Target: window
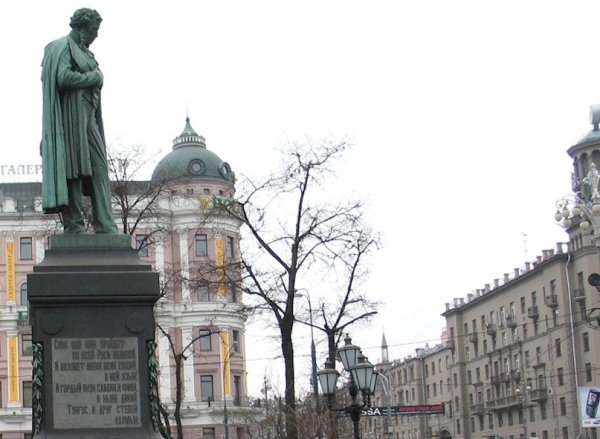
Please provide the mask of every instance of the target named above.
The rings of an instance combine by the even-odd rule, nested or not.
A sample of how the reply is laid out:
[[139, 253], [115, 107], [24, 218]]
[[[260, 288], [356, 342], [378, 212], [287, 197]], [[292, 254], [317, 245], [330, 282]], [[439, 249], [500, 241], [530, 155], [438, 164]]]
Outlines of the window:
[[562, 427], [562, 439], [568, 439], [568, 427], [564, 426], [566, 427]]
[[585, 332], [582, 334], [583, 340], [583, 348], [584, 352], [588, 352], [590, 350], [589, 337], [589, 336], [587, 332]]
[[202, 439], [214, 439], [216, 438], [215, 433], [215, 428], [208, 428], [204, 427], [202, 430]]
[[236, 283], [232, 281], [232, 282], [229, 283], [229, 294], [230, 300], [232, 303], [236, 303], [237, 301], [237, 294]]
[[586, 363], [585, 366], [585, 370], [586, 380], [587, 382], [591, 382], [593, 377], [592, 376], [592, 368], [591, 363]]
[[195, 239], [195, 244], [196, 256], [207, 256], [207, 235], [205, 234], [196, 234]]
[[558, 337], [556, 340], [555, 338], [555, 354], [557, 358], [562, 356], [561, 345], [561, 341]]
[[530, 353], [529, 351], [525, 351], [524, 356], [525, 354], [525, 367], [530, 367]]
[[32, 340], [32, 335], [30, 334], [22, 334], [21, 338], [22, 342], [21, 346], [22, 348], [22, 352], [21, 352], [23, 356], [29, 356], [33, 355]]
[[214, 401], [213, 386], [213, 375], [202, 375], [200, 380], [201, 388], [201, 401]]
[[20, 240], [20, 259], [25, 260], [29, 260], [33, 259], [32, 242], [32, 238], [30, 237], [21, 237]]
[[234, 238], [229, 236], [228, 236], [226, 240], [226, 257], [229, 259], [233, 259], [234, 253]]
[[558, 368], [557, 371], [558, 385], [560, 386], [564, 385], [564, 377], [563, 368]]
[[32, 382], [30, 381], [23, 381], [22, 386], [22, 399], [23, 407], [30, 408], [32, 407]]
[[233, 383], [233, 387], [234, 405], [239, 406], [241, 405], [242, 390], [241, 387], [241, 376], [234, 375]]
[[138, 255], [142, 257], [147, 257], [149, 253], [148, 252], [148, 235], [142, 234], [136, 234], [135, 238], [136, 242], [136, 248], [138, 252]]
[[210, 188], [203, 188], [203, 194], [208, 195], [210, 194]]
[[210, 330], [205, 329], [201, 329], [199, 332], [199, 336], [200, 350], [203, 351], [210, 351], [212, 350], [211, 341], [211, 334]]
[[521, 315], [522, 314], [526, 314], [526, 304], [525, 297], [521, 297], [520, 300]]
[[559, 404], [560, 406], [560, 414], [561, 416], [565, 416], [567, 414], [566, 399], [565, 397], [561, 397], [560, 400]]
[[200, 302], [208, 302], [210, 301], [208, 284], [204, 281], [200, 281], [197, 285], [197, 301]]
[[546, 420], [547, 418], [547, 413], [546, 406], [545, 404], [541, 404], [540, 407], [540, 415], [542, 420]]
[[240, 340], [239, 331], [237, 330], [232, 330], [233, 348], [233, 352], [237, 352], [236, 353], [240, 352]]
[[26, 282], [21, 285], [20, 290], [20, 304], [26, 306], [28, 305], [28, 287]]

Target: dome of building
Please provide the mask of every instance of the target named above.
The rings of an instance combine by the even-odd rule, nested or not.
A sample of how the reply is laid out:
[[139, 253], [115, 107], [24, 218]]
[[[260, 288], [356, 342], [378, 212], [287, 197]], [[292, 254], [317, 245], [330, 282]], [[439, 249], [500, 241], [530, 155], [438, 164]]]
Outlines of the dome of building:
[[207, 150], [205, 140], [203, 136], [197, 134], [191, 126], [189, 116], [186, 120], [186, 125], [182, 133], [173, 140], [173, 150], [168, 154], [159, 162], [154, 170], [152, 177], [153, 182], [165, 179], [177, 181], [178, 180], [212, 180], [225, 182], [233, 184], [235, 181], [235, 174], [228, 163], [224, 161], [211, 151]]

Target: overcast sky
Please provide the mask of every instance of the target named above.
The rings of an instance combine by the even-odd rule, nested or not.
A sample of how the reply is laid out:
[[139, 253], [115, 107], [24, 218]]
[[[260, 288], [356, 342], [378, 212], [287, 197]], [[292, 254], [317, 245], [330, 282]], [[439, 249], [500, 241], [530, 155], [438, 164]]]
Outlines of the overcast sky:
[[[181, 132], [188, 112], [195, 130], [206, 137], [208, 148], [230, 163], [236, 173], [259, 176], [275, 165], [276, 148], [292, 140], [349, 139], [355, 144], [340, 172], [336, 189], [368, 201], [371, 224], [382, 233], [383, 247], [372, 261], [372, 273], [365, 289], [385, 304], [372, 327], [353, 331], [353, 338], [373, 361], [378, 360], [380, 334], [385, 330], [392, 358], [402, 357], [427, 342], [437, 344], [443, 324], [444, 303], [473, 291], [520, 266], [567, 236], [554, 223], [555, 201], [570, 190], [571, 159], [564, 152], [591, 128], [588, 122], [589, 104], [600, 103], [600, 57], [597, 51], [600, 3], [596, 1], [371, 1], [198, 1], [52, 1], [0, 2], [0, 44], [3, 61], [0, 69], [1, 165], [37, 163], [41, 124], [40, 64], [44, 45], [69, 32], [68, 19], [81, 5], [96, 8], [104, 18], [98, 40], [91, 46], [104, 73], [103, 109], [107, 143], [137, 143], [168, 153], [173, 138]], [[259, 332], [249, 328], [247, 341], [250, 393], [257, 394], [263, 374], [281, 378], [282, 365], [259, 360], [275, 354], [278, 347], [255, 350]], [[300, 381], [309, 373], [307, 333], [298, 331], [298, 372]], [[313, 291], [313, 300], [330, 291]], [[319, 364], [325, 357], [319, 344]]]

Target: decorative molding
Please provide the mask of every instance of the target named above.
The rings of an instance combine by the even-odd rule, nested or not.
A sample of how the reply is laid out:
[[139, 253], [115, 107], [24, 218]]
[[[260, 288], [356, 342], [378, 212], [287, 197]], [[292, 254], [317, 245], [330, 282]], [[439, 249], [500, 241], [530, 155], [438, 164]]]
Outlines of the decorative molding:
[[32, 344], [33, 353], [32, 366], [32, 425], [34, 434], [40, 434], [43, 417], [43, 347], [42, 343], [36, 342]]

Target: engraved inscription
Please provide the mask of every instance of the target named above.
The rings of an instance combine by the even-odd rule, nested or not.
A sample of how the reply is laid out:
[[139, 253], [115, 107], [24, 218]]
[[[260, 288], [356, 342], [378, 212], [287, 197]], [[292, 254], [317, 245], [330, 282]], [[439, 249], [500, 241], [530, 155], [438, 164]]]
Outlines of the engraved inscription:
[[52, 367], [54, 414], [54, 429], [111, 428], [141, 427], [138, 368], [139, 364], [137, 337], [122, 337], [120, 338], [56, 338], [52, 340]]

